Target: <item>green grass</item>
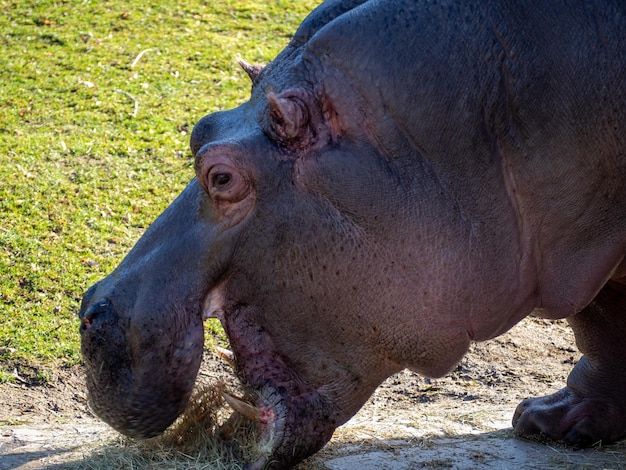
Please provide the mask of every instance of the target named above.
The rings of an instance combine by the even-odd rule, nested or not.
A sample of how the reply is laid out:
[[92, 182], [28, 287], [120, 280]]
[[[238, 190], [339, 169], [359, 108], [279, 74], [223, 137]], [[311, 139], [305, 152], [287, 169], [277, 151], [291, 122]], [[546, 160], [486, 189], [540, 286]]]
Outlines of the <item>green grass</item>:
[[234, 106], [247, 99], [250, 84], [245, 74], [235, 65], [238, 55], [250, 62], [268, 62], [283, 48], [301, 20], [319, 1], [265, 1], [237, 0], [169, 2], [165, 1], [0, 1], [0, 213], [0, 382], [11, 380], [13, 369], [17, 366], [74, 364], [80, 361], [76, 314], [83, 291], [113, 269], [156, 216], [171, 202], [193, 176], [188, 141], [193, 124], [206, 113]]

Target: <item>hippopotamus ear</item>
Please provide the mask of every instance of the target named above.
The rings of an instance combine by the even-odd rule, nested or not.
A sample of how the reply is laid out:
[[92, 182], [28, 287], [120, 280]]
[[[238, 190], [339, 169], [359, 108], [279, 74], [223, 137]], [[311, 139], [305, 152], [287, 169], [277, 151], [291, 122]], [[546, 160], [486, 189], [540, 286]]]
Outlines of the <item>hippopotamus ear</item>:
[[312, 91], [299, 87], [289, 89], [279, 94], [269, 90], [265, 92], [265, 96], [267, 105], [263, 107], [259, 118], [259, 123], [267, 136], [281, 146], [294, 150], [303, 150], [322, 146], [331, 141], [335, 140], [342, 132], [339, 120], [328, 98], [323, 95], [317, 98]]
[[261, 73], [265, 67], [265, 66], [257, 64], [250, 64], [239, 57], [238, 62], [241, 67], [247, 74], [252, 82], [253, 86], [257, 84]]
[[277, 96], [270, 91], [267, 96], [269, 107], [269, 118], [271, 129], [279, 141], [286, 144], [302, 138], [308, 129], [309, 117], [309, 112], [307, 104], [299, 97], [294, 93], [287, 92]]

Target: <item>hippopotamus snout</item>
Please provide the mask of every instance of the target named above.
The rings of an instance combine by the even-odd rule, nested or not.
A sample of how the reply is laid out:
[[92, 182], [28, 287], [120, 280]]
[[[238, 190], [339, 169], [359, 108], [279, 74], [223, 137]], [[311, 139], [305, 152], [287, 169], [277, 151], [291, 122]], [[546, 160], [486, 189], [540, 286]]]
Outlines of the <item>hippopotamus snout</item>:
[[[190, 397], [202, 357], [204, 334], [200, 307], [204, 296], [203, 287], [212, 285], [213, 271], [204, 269], [205, 276], [198, 276], [199, 266], [209, 265], [214, 258], [210, 243], [215, 237], [211, 223], [190, 225], [185, 214], [197, 212], [199, 204], [205, 197], [196, 183], [191, 183], [187, 190], [174, 204], [175, 210], [166, 212], [147, 232], [149, 243], [137, 245], [113, 273], [88, 289], [83, 298], [79, 314], [82, 355], [84, 359], [89, 402], [92, 410], [106, 422], [123, 434], [138, 438], [153, 437], [167, 428], [185, 408]], [[165, 291], [178, 293], [163, 297], [155, 294]]]
[[188, 401], [200, 361], [202, 346], [202, 329], [193, 327], [168, 331], [162, 328], [158, 321], [146, 316], [132, 317], [115, 305], [117, 292], [112, 289], [104, 295], [96, 288], [92, 288], [85, 296], [79, 316], [82, 354], [90, 359], [85, 361], [89, 403], [93, 411], [110, 425], [127, 436], [138, 438], [149, 438], [159, 434], [169, 426], [183, 410]]

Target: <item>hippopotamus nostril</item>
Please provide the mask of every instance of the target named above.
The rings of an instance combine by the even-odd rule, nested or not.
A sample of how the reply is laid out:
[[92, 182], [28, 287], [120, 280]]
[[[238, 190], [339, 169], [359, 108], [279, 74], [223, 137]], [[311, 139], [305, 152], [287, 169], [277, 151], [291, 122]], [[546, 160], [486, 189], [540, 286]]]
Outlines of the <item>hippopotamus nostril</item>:
[[106, 298], [103, 298], [92, 304], [87, 308], [83, 308], [79, 313], [79, 317], [81, 321], [80, 330], [82, 332], [88, 330], [94, 323], [96, 319], [104, 314], [110, 314], [113, 309], [110, 300]]
[[96, 315], [87, 315], [81, 318], [80, 331], [85, 331], [90, 328]]

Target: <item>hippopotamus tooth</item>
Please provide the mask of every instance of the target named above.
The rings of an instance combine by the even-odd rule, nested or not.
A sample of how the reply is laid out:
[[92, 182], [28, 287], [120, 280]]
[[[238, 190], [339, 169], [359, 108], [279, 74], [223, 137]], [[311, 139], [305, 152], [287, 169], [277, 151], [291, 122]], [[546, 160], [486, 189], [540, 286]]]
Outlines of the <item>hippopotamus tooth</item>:
[[222, 395], [225, 400], [233, 409], [235, 411], [252, 421], [261, 421], [263, 416], [263, 411], [257, 407], [248, 403], [243, 400], [232, 395], [224, 390], [222, 391]]
[[428, 377], [439, 377], [454, 368], [472, 342], [494, 338], [531, 313], [544, 318], [568, 318], [582, 355], [561, 392], [521, 403], [513, 417], [514, 430], [520, 436], [544, 436], [578, 446], [623, 439], [626, 435], [626, 6], [622, 0], [540, 0], [458, 2], [414, 0], [328, 0], [306, 18], [286, 48], [265, 67], [240, 64], [252, 81], [251, 98], [239, 107], [205, 116], [195, 126], [190, 141], [196, 177], [146, 232], [114, 272], [87, 291], [80, 311], [82, 347], [90, 402], [96, 413], [121, 432], [141, 439], [158, 434], [173, 422], [188, 402], [202, 358], [204, 318], [218, 317], [228, 337], [232, 353], [217, 349], [233, 366], [244, 387], [244, 400], [225, 393], [237, 419], [245, 414], [258, 428], [265, 452], [250, 468], [288, 468], [322, 448], [337, 427], [351, 418], [385, 378], [407, 367]]

